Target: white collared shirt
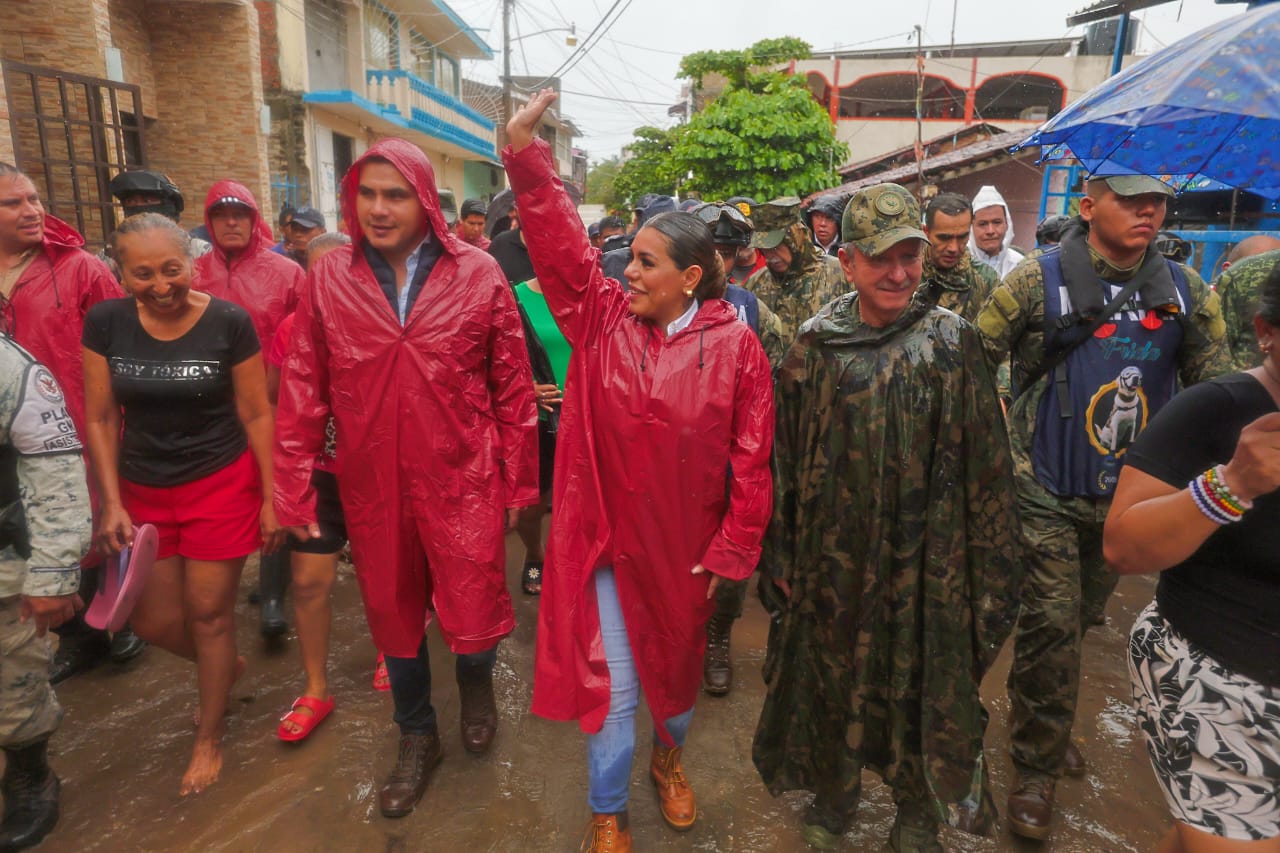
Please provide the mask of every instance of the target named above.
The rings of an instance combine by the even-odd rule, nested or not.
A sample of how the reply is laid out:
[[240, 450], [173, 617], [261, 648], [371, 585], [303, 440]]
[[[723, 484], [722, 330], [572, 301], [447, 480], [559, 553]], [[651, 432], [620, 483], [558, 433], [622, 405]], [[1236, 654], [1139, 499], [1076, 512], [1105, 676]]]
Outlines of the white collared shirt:
[[699, 300], [695, 299], [685, 313], [675, 320], [667, 325], [666, 333], [668, 337], [688, 327], [694, 318], [700, 306]]
[[425, 238], [417, 245], [406, 260], [406, 277], [404, 286], [399, 289], [397, 295], [397, 304], [400, 321], [402, 326], [407, 322], [408, 298], [410, 288], [415, 276], [422, 248], [432, 239], [429, 232]]

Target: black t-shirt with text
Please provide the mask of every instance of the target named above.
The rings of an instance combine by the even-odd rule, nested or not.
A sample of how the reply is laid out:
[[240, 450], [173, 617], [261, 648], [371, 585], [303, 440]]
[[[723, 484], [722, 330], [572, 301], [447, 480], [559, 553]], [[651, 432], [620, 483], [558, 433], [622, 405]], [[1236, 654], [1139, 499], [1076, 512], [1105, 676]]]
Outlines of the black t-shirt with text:
[[231, 369], [260, 351], [259, 341], [248, 313], [237, 304], [213, 298], [190, 330], [176, 340], [164, 341], [152, 337], [141, 325], [135, 300], [128, 297], [100, 302], [86, 314], [82, 338], [83, 346], [107, 359], [113, 392], [123, 411], [123, 434], [119, 461], [121, 477], [141, 485], [169, 487], [198, 480], [230, 464], [247, 449], [247, 439], [236, 408]]
[[[1178, 632], [1229, 668], [1270, 685], [1280, 686], [1280, 491], [1257, 498], [1242, 520], [1217, 529], [1186, 561], [1161, 573], [1156, 595], [1159, 612]], [[1236, 374], [1190, 387], [1173, 398], [1138, 437], [1125, 456], [1125, 463], [1180, 490], [1206, 469], [1231, 460], [1242, 429], [1257, 418], [1278, 411], [1274, 399], [1257, 380], [1246, 374]]]

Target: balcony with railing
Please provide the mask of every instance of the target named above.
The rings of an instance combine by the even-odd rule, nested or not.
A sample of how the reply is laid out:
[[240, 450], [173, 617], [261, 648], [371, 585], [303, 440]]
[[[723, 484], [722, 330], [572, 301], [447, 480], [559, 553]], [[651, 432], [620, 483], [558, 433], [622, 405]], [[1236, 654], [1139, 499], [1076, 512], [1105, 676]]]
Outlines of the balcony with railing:
[[467, 159], [495, 159], [495, 124], [474, 109], [411, 73], [403, 70], [366, 69], [364, 93], [347, 90], [312, 92], [304, 95], [304, 101], [315, 104], [372, 127], [375, 131], [402, 136], [408, 131], [430, 137], [430, 146]]

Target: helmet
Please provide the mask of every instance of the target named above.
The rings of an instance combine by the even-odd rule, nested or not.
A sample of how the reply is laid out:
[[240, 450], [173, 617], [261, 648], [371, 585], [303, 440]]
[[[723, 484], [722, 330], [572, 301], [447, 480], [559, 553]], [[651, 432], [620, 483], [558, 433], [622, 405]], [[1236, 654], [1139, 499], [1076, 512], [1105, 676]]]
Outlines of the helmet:
[[1156, 250], [1167, 259], [1177, 262], [1185, 262], [1192, 255], [1192, 247], [1189, 242], [1169, 232], [1161, 231], [1157, 236], [1155, 243]]
[[1066, 227], [1071, 221], [1070, 217], [1060, 214], [1054, 214], [1046, 217], [1037, 225], [1035, 236], [1038, 245], [1055, 244], [1059, 242], [1062, 234]]
[[[121, 172], [112, 178], [108, 185], [109, 193], [126, 206], [128, 214], [151, 212], [160, 213], [176, 221], [184, 208], [184, 200], [181, 191], [167, 176], [159, 172], [147, 170], [130, 170]], [[161, 198], [161, 202], [143, 205], [126, 205], [126, 199], [137, 194], [157, 195]]]
[[744, 246], [749, 244], [753, 228], [750, 221], [744, 216], [736, 205], [723, 202], [702, 204], [690, 211], [694, 215], [711, 229], [714, 244]]

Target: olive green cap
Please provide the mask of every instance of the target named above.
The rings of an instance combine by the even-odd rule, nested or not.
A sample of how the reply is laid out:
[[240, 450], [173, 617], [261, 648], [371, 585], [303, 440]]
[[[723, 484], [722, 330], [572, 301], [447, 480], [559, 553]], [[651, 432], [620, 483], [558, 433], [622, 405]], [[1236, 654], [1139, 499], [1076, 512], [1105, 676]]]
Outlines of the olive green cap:
[[912, 239], [928, 241], [928, 237], [921, 229], [921, 213], [917, 200], [900, 185], [889, 183], [883, 183], [855, 191], [844, 210], [841, 223], [842, 242], [854, 244], [859, 251], [868, 256], [880, 255], [898, 243]]
[[796, 197], [782, 197], [760, 205], [753, 206], [750, 215], [755, 229], [751, 241], [751, 247], [759, 249], [773, 249], [782, 242], [791, 226], [801, 222], [801, 200]]
[[1145, 175], [1124, 175], [1120, 176], [1103, 176], [1091, 177], [1090, 180], [1101, 180], [1116, 194], [1123, 197], [1129, 197], [1147, 194], [1161, 194], [1170, 197], [1175, 197], [1175, 190], [1167, 184], [1153, 177]]

